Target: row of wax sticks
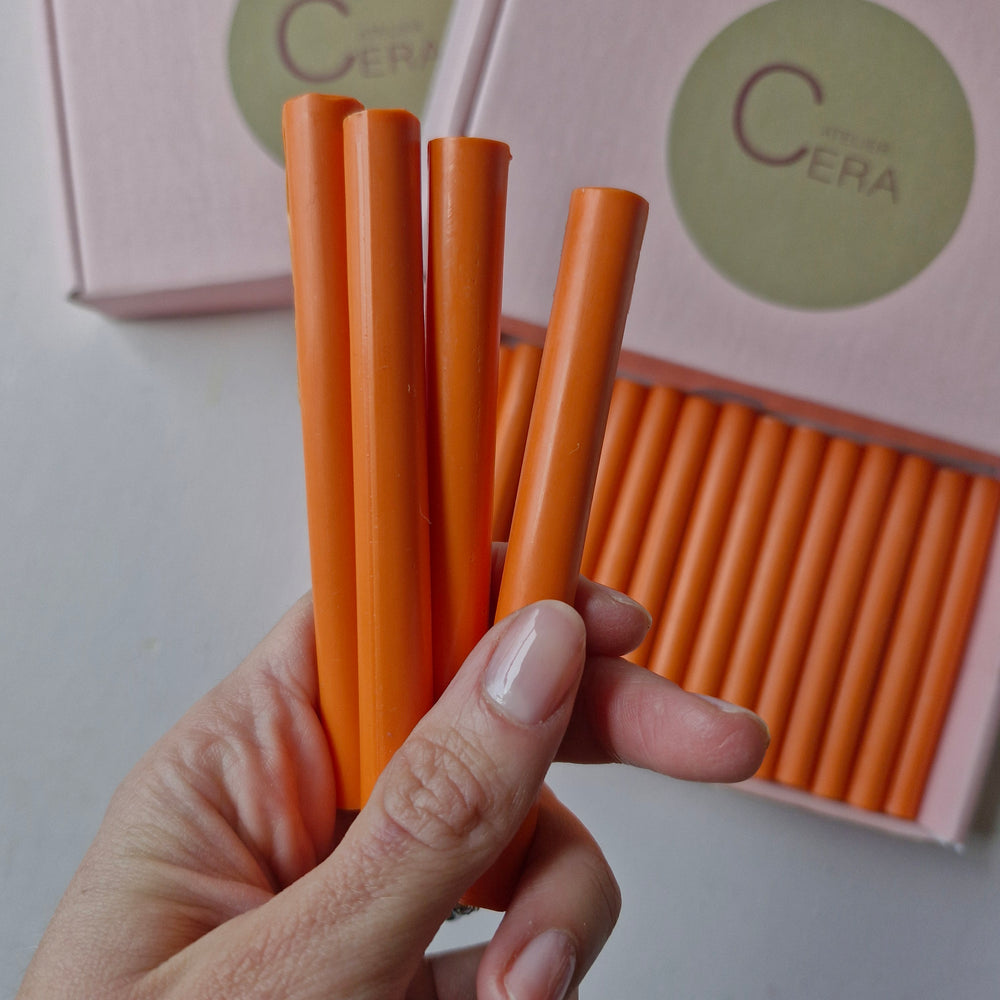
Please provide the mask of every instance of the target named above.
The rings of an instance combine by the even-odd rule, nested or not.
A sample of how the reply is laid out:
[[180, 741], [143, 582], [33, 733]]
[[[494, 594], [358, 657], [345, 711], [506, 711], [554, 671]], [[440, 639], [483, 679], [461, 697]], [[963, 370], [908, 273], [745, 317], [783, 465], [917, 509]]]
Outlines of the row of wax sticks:
[[[1000, 494], [998, 481], [876, 443], [863, 443], [728, 402], [619, 377], [614, 386], [583, 556], [582, 573], [628, 594], [652, 612], [654, 627], [631, 659], [695, 692], [716, 696], [755, 709], [769, 725], [773, 742], [758, 776], [867, 809], [915, 819], [961, 662], [992, 541]], [[529, 343], [504, 344], [501, 352], [493, 535], [505, 539], [541, 349]]]

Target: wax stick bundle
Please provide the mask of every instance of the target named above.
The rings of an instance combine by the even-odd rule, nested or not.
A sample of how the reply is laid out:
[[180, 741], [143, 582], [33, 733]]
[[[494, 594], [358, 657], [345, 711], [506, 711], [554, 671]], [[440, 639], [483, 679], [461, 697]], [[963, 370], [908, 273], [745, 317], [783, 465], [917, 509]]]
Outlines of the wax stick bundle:
[[360, 809], [387, 762], [488, 626], [493, 461], [496, 433], [500, 298], [508, 149], [503, 143], [475, 139], [437, 140], [429, 148], [430, 212], [426, 327], [419, 124], [414, 116], [399, 110], [367, 111], [350, 99], [311, 94], [287, 102], [283, 113], [306, 481], [321, 717], [330, 736], [340, 808]]
[[[497, 522], [510, 540], [498, 598], [498, 619], [539, 598], [573, 601], [617, 363], [648, 206], [631, 192], [605, 188], [578, 189], [572, 196], [545, 350], [524, 345], [500, 357], [499, 328], [508, 149], [501, 143], [465, 137], [430, 142], [426, 314], [424, 304], [419, 124], [412, 114], [397, 110], [367, 111], [344, 99], [308, 95], [288, 102], [284, 112], [290, 231], [295, 289], [321, 714], [331, 737], [341, 808], [360, 808], [389, 760], [489, 626], [492, 533]], [[470, 891], [467, 902], [504, 909], [534, 829], [531, 819], [497, 865]], [[678, 403], [672, 392], [666, 394], [665, 420]]]
[[655, 622], [646, 641], [628, 657], [693, 690], [754, 708], [769, 724], [773, 741], [758, 775], [866, 809], [915, 819], [961, 661], [1000, 506], [1000, 482], [878, 444], [858, 442], [733, 404], [619, 377], [595, 487], [594, 519], [588, 528], [584, 567], [596, 580], [623, 590], [651, 610]]

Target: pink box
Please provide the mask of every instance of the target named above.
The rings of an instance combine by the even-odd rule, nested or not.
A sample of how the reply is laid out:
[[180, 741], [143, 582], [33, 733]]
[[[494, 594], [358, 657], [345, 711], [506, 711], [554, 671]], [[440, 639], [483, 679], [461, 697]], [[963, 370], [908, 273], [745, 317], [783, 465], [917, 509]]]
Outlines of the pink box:
[[[1000, 119], [995, 94], [1000, 71], [1000, 20], [989, 0], [963, 4], [959, 12], [933, 0], [893, 0], [889, 7], [863, 2], [708, 0], [695, 4], [574, 2], [545, 4], [530, 0], [459, 0], [425, 118], [426, 136], [460, 133], [504, 139], [512, 148], [504, 306], [507, 331], [538, 340], [547, 322], [570, 190], [581, 185], [612, 185], [637, 191], [650, 201], [650, 217], [626, 331], [622, 371], [702, 389], [749, 393], [760, 406], [996, 475], [1000, 469], [1000, 342], [995, 284], [1000, 262]], [[1000, 559], [994, 547], [957, 689], [917, 823], [902, 822], [757, 780], [744, 786], [755, 792], [905, 835], [955, 844], [963, 841], [995, 741], [1000, 710]]]
[[306, 89], [350, 94], [373, 106], [395, 105], [421, 111], [451, 0], [374, 1], [361, 6], [328, 0], [248, 0], [221, 2], [131, 0], [82, 3], [71, 0], [44, 0], [66, 211], [72, 297], [115, 316], [131, 317], [291, 305], [283, 168], [280, 158], [280, 103]]

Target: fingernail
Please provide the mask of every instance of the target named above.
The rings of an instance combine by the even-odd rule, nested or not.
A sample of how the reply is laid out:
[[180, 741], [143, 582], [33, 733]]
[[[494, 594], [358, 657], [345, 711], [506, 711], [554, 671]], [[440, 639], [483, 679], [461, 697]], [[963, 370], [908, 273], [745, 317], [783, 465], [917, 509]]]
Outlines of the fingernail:
[[564, 1000], [574, 973], [576, 964], [576, 953], [572, 941], [565, 933], [553, 929], [546, 931], [527, 944], [517, 957], [504, 978], [504, 986], [510, 1000]]
[[579, 615], [567, 605], [557, 601], [542, 601], [518, 612], [511, 619], [494, 652], [484, 677], [485, 691], [505, 714], [516, 721], [526, 724], [534, 724], [544, 721], [561, 705], [574, 685], [580, 672], [585, 641], [585, 632]]
[[770, 740], [770, 735], [768, 727], [764, 719], [756, 713], [745, 707], [712, 696], [701, 694], [696, 694], [696, 697], [710, 704], [717, 709], [728, 714], [739, 715], [745, 716], [751, 718], [757, 722]]

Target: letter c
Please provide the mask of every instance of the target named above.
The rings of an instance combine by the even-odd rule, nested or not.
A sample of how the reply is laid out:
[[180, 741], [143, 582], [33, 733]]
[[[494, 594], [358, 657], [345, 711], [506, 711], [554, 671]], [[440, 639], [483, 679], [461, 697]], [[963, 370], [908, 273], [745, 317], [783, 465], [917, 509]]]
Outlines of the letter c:
[[733, 127], [738, 143], [747, 155], [760, 162], [770, 166], [785, 166], [793, 164], [804, 157], [808, 151], [808, 147], [804, 145], [786, 155], [770, 155], [755, 147], [746, 134], [743, 120], [745, 105], [753, 88], [765, 77], [774, 73], [790, 73], [803, 79], [810, 86], [815, 104], [823, 104], [823, 92], [820, 84], [813, 75], [797, 66], [790, 64], [775, 63], [762, 67], [750, 76], [739, 91], [733, 110]]
[[352, 67], [356, 56], [349, 52], [339, 63], [330, 70], [319, 73], [306, 70], [299, 66], [292, 55], [288, 41], [288, 29], [292, 16], [301, 8], [311, 3], [325, 3], [346, 18], [351, 13], [343, 0], [293, 0], [286, 8], [277, 26], [277, 43], [282, 62], [292, 74], [306, 82], [320, 84], [329, 83], [345, 75]]

